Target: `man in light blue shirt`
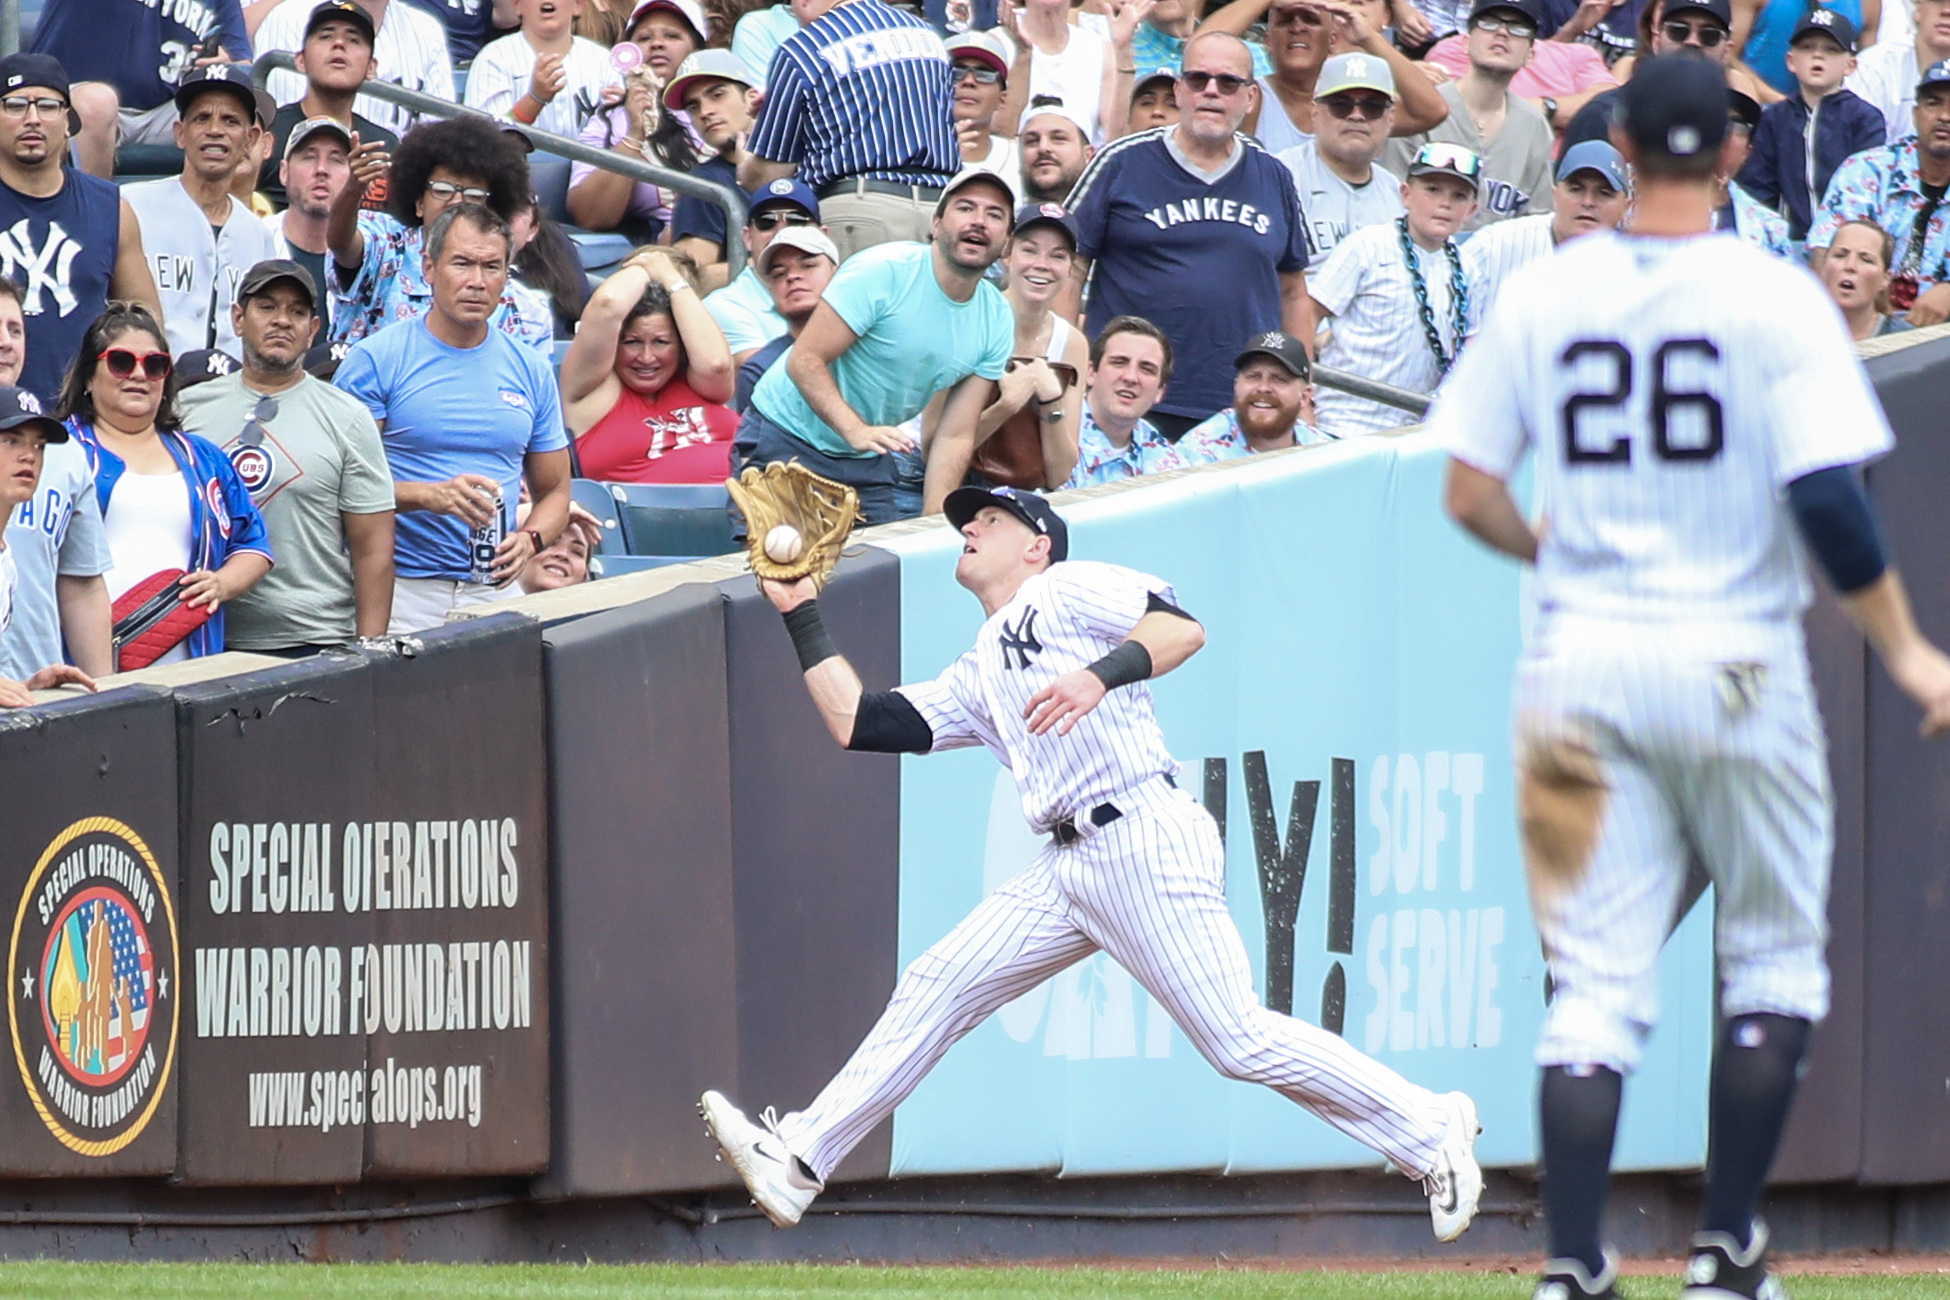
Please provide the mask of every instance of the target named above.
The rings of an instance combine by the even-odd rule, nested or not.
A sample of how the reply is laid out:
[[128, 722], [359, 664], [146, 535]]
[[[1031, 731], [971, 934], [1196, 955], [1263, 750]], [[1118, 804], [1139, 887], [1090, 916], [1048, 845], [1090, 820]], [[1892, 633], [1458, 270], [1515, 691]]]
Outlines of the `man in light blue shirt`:
[[1064, 488], [1078, 488], [1181, 468], [1186, 464], [1171, 443], [1144, 417], [1160, 397], [1170, 377], [1173, 362], [1170, 341], [1161, 328], [1140, 317], [1124, 316], [1111, 320], [1092, 343], [1084, 411], [1079, 432], [1079, 460]]
[[[397, 510], [394, 595], [389, 633], [403, 635], [437, 626], [457, 607], [492, 600], [568, 523], [570, 464], [555, 375], [542, 356], [489, 324], [505, 289], [513, 242], [506, 222], [481, 204], [463, 203], [443, 211], [428, 228], [423, 270], [434, 297], [425, 317], [396, 323], [356, 342], [337, 371], [335, 384], [364, 402], [378, 424], [395, 485]], [[513, 523], [524, 474], [534, 505], [519, 531]]]
[[1200, 464], [1298, 446], [1318, 445], [1334, 439], [1314, 426], [1311, 363], [1300, 340], [1275, 330], [1252, 337], [1235, 359], [1234, 403], [1188, 431], [1176, 447], [1187, 463]]
[[760, 255], [783, 230], [798, 226], [820, 226], [819, 202], [810, 189], [801, 182], [790, 178], [775, 180], [748, 195], [748, 218], [742, 234], [749, 260], [739, 275], [704, 298], [704, 307], [723, 332], [735, 363], [740, 365], [766, 343], [788, 333], [788, 323], [777, 310], [771, 291], [756, 271]]
[[932, 220], [932, 244], [897, 243], [869, 248], [843, 263], [792, 347], [755, 386], [734, 457], [739, 466], [799, 458], [809, 469], [855, 487], [866, 524], [900, 517], [895, 501], [894, 454], [914, 451], [917, 440], [898, 426], [920, 415], [937, 394], [946, 394], [927, 445], [922, 512], [938, 513], [948, 492], [960, 486], [973, 451], [977, 419], [992, 399], [1014, 345], [1012, 309], [984, 273], [1003, 252], [1013, 223], [1013, 194], [1001, 178], [986, 172], [967, 172], [945, 190]]

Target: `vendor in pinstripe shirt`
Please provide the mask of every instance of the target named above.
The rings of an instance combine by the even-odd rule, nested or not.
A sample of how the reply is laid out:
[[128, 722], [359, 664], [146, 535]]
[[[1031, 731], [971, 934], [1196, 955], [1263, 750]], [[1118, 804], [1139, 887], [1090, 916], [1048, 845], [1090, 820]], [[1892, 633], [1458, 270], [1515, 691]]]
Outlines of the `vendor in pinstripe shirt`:
[[797, 176], [819, 196], [827, 227], [843, 255], [893, 240], [925, 241], [944, 185], [960, 168], [960, 153], [951, 117], [952, 87], [950, 62], [941, 38], [924, 21], [878, 0], [795, 0], [795, 7], [808, 16], [807, 25], [781, 46], [770, 67], [766, 98], [748, 144], [752, 156], [739, 164], [739, 184], [753, 192], [778, 179]]

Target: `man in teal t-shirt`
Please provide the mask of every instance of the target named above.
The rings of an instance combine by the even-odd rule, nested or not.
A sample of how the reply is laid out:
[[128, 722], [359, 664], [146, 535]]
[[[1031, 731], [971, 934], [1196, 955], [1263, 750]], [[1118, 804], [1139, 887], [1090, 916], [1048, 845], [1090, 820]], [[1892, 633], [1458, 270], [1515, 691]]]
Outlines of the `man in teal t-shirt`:
[[946, 396], [927, 442], [923, 513], [938, 512], [947, 493], [960, 485], [973, 450], [978, 417], [993, 398], [1013, 348], [1015, 322], [1004, 297], [983, 275], [1001, 254], [1013, 227], [1013, 196], [1001, 179], [986, 172], [967, 172], [944, 191], [932, 221], [932, 244], [897, 242], [866, 248], [842, 264], [792, 348], [757, 384], [738, 437], [737, 462], [740, 467], [798, 458], [808, 469], [855, 487], [865, 523], [883, 523], [914, 511], [896, 506], [896, 456], [917, 450], [914, 434], [899, 427], [919, 416], [939, 392]]

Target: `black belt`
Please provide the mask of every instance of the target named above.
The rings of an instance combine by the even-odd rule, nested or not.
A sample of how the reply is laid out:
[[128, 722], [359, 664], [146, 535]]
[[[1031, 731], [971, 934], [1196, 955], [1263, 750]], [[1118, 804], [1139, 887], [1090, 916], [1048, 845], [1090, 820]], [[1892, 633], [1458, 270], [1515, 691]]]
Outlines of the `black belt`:
[[912, 198], [918, 201], [932, 202], [938, 200], [945, 186], [908, 184], [858, 176], [833, 181], [818, 191], [818, 198], [827, 199], [842, 195], [867, 192]]
[[[1083, 837], [1074, 815], [1059, 820], [1052, 828], [1052, 836], [1058, 844], [1065, 847], [1073, 845]], [[1087, 818], [1088, 824], [1094, 828], [1100, 828], [1121, 818], [1124, 814], [1116, 805], [1106, 802], [1091, 808]]]

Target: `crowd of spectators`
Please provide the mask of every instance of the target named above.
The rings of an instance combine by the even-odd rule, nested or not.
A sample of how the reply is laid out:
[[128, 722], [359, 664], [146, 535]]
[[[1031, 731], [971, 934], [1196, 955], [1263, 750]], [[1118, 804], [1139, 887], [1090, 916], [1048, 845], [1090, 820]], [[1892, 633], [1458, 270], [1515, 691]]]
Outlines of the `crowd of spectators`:
[[[0, 441], [10, 513], [0, 565], [0, 704], [21, 703], [24, 689], [227, 648], [287, 655], [435, 626], [457, 607], [587, 580], [599, 533], [572, 503], [571, 480], [714, 484], [740, 468], [793, 458], [858, 490], [869, 523], [932, 512], [963, 482], [1077, 488], [1395, 429], [1438, 386], [1512, 272], [1571, 240], [1619, 227], [1631, 204], [1631, 175], [1607, 139], [1618, 90], [1642, 54], [1682, 51], [1723, 66], [1744, 161], [1720, 178], [1722, 230], [1811, 268], [1858, 340], [1950, 317], [1950, 0], [1055, 0], [639, 0], [211, 0], [195, 5], [69, 0], [49, 7], [26, 52], [0, 60]], [[744, 193], [743, 228], [701, 194], [577, 160], [546, 200], [528, 129]], [[173, 175], [117, 185], [117, 157], [158, 144], [181, 151]], [[423, 118], [370, 92], [380, 80], [478, 110]], [[590, 277], [577, 254], [583, 231], [621, 234], [632, 249]], [[272, 50], [293, 56], [258, 90], [248, 62]]]

